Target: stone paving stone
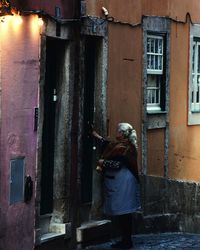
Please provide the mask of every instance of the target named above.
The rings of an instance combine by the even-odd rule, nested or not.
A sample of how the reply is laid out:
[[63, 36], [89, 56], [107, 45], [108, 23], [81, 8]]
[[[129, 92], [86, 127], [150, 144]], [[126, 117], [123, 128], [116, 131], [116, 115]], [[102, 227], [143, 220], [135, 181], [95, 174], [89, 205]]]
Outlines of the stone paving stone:
[[[130, 250], [174, 250], [172, 249], [181, 250], [200, 250], [200, 234], [194, 234], [172, 233], [161, 233], [163, 234], [159, 234], [139, 235], [133, 236], [134, 247]], [[110, 250], [110, 242], [105, 242], [107, 243], [91, 246], [85, 247], [84, 250]]]

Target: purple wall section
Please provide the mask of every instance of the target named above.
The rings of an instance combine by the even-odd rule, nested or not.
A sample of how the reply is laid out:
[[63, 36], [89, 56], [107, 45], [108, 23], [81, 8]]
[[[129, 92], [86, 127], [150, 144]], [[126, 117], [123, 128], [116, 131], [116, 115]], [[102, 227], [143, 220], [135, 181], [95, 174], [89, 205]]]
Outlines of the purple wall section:
[[23, 156], [25, 159], [25, 173], [31, 176], [35, 182], [36, 162], [36, 133], [33, 128], [34, 114], [34, 109], [37, 105], [38, 95], [39, 67], [39, 31], [33, 28], [35, 20], [32, 16], [24, 17], [23, 23], [17, 27], [15, 22], [10, 21], [0, 24], [1, 35], [0, 39], [1, 51], [1, 70], [2, 104], [2, 118], [1, 135], [0, 139], [1, 145], [0, 149], [1, 155], [0, 161], [1, 165], [0, 188], [0, 249], [9, 250], [13, 249], [28, 250], [33, 248], [34, 234], [34, 215], [35, 207], [34, 194], [30, 203], [19, 202], [10, 206], [9, 201], [10, 159]]
[[18, 8], [20, 10], [42, 10], [53, 16], [55, 16], [55, 7], [60, 7], [61, 11], [61, 14], [62, 18], [74, 18], [78, 16], [78, 14], [79, 4], [80, 0], [56, 0], [52, 1], [46, 0], [34, 0], [36, 1], [30, 0], [25, 0], [27, 1], [21, 0], [11, 0], [12, 4]]

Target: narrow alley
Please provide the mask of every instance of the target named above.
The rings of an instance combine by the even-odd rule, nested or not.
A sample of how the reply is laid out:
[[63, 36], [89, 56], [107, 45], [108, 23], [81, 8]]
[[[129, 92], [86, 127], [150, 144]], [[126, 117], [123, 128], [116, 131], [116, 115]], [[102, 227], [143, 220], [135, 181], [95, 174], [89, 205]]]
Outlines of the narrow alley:
[[122, 240], [117, 246], [132, 247], [132, 238], [134, 245], [132, 249], [141, 250], [200, 249], [200, 4], [200, 0], [13, 0], [0, 0], [0, 250], [106, 250], [111, 249], [110, 235], [121, 236]]

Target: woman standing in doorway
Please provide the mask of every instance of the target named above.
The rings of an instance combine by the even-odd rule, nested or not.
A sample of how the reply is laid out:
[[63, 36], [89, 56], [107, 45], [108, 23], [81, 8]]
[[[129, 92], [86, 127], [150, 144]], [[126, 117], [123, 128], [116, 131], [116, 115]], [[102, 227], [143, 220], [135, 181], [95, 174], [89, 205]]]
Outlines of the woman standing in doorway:
[[104, 185], [104, 213], [109, 216], [114, 216], [118, 223], [121, 234], [121, 240], [116, 243], [111, 245], [112, 248], [121, 249], [128, 249], [133, 246], [131, 237], [132, 233], [132, 213], [140, 209], [141, 205], [140, 205], [139, 182], [137, 163], [137, 137], [136, 132], [133, 128], [129, 123], [119, 123], [117, 129], [116, 137], [116, 141], [114, 142], [106, 140], [95, 131], [92, 132], [93, 136], [102, 142], [103, 152], [98, 162], [97, 171], [101, 171], [103, 175]]

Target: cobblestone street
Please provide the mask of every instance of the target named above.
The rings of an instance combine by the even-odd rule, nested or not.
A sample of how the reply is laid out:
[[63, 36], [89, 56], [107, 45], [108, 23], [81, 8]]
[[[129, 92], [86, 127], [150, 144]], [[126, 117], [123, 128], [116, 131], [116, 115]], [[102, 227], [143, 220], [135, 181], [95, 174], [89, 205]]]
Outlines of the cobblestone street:
[[[161, 234], [157, 234], [141, 235], [137, 235], [133, 237], [134, 246], [131, 250], [147, 250], [151, 249], [154, 250], [167, 249], [165, 250], [176, 249], [180, 250], [184, 249], [187, 250], [191, 249], [200, 250], [200, 235], [198, 234], [192, 234], [172, 233], [165, 233]], [[110, 242], [93, 246], [89, 246], [83, 249], [86, 250], [107, 250], [111, 249], [110, 246]]]

